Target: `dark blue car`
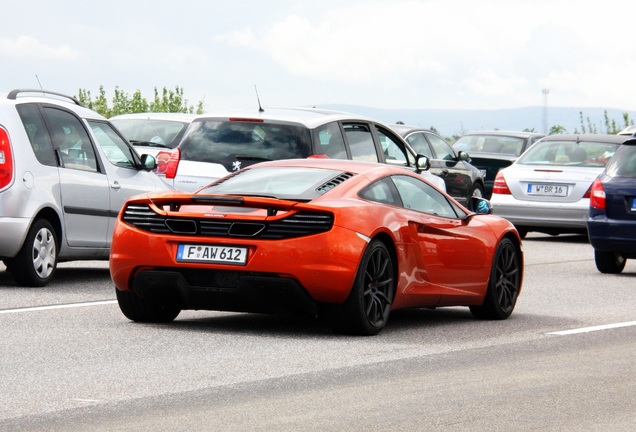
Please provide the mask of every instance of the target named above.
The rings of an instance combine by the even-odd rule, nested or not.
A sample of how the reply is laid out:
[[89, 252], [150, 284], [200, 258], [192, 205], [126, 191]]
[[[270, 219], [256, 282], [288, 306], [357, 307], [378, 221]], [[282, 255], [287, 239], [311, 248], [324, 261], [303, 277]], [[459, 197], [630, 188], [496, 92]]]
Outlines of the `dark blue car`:
[[594, 248], [596, 265], [598, 270], [603, 273], [621, 273], [625, 266], [626, 260], [636, 258], [636, 139], [632, 139], [623, 143], [616, 151], [603, 172], [594, 182], [591, 187], [590, 210], [587, 222], [589, 240]]

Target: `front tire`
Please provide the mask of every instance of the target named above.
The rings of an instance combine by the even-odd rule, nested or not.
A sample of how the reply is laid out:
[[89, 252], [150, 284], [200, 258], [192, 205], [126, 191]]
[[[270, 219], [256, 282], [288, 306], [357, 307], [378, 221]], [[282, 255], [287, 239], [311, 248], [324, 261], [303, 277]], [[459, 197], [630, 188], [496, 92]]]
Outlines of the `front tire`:
[[626, 264], [626, 259], [614, 252], [601, 251], [595, 250], [594, 253], [595, 261], [597, 269], [602, 273], [611, 274], [620, 274], [623, 270]]
[[177, 308], [164, 306], [150, 302], [140, 297], [132, 291], [121, 291], [116, 288], [116, 296], [120, 309], [125, 316], [129, 319], [136, 322], [151, 323], [165, 323], [172, 322], [179, 314], [181, 310]]
[[393, 268], [393, 261], [387, 248], [380, 240], [373, 240], [368, 246], [361, 260], [352, 289], [346, 301], [341, 305], [333, 305], [330, 309], [328, 317], [332, 327], [336, 332], [355, 335], [376, 335], [384, 328], [388, 320], [391, 306], [395, 293], [395, 278]]
[[500, 320], [508, 318], [513, 312], [520, 289], [521, 285], [521, 261], [518, 249], [509, 238], [504, 238], [498, 246], [493, 259], [492, 268], [487, 290], [482, 305], [478, 306], [470, 306], [470, 311], [476, 318], [483, 319]]
[[[470, 196], [468, 198], [468, 202], [470, 203], [472, 202], [471, 198], [474, 197], [480, 198], [484, 198], [485, 193], [484, 192], [484, 188], [479, 183], [475, 183], [473, 186]], [[468, 210], [475, 211], [477, 210], [473, 208], [472, 208]]]
[[57, 250], [58, 246], [57, 235], [53, 227], [47, 220], [41, 219], [36, 219], [28, 231], [24, 244], [14, 259], [7, 260], [6, 265], [8, 269], [17, 283], [22, 286], [42, 287], [48, 284], [52, 280], [55, 273], [57, 262]]

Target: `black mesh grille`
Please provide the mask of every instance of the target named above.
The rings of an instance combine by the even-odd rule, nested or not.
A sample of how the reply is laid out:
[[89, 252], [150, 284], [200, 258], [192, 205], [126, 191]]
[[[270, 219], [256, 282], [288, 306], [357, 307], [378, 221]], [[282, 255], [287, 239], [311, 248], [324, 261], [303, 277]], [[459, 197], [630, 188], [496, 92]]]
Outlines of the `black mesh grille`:
[[[328, 231], [333, 227], [333, 216], [328, 213], [320, 213], [298, 212], [278, 221], [256, 223], [252, 221], [234, 221], [199, 218], [200, 219], [165, 217], [156, 213], [147, 205], [128, 205], [125, 209], [123, 215], [123, 221], [141, 230], [157, 233], [168, 234], [219, 237], [248, 237], [272, 240], [307, 236]], [[196, 228], [191, 230], [183, 229], [184, 226]]]
[[328, 181], [316, 188], [317, 191], [321, 193], [325, 193], [343, 182], [348, 179], [355, 175], [351, 173], [343, 173]]

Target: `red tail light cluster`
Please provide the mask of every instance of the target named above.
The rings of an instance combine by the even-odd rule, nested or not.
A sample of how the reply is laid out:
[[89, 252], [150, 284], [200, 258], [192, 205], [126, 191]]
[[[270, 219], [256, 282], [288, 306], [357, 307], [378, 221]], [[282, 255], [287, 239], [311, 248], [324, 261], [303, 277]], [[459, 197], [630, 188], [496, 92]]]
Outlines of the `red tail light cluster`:
[[173, 179], [176, 175], [177, 170], [180, 159], [180, 150], [177, 148], [170, 152], [168, 151], [162, 151], [158, 153], [156, 157], [157, 163], [157, 168], [153, 171], [160, 175], [165, 175], [166, 178]]
[[606, 204], [606, 195], [602, 183], [598, 177], [592, 184], [589, 190], [590, 204], [591, 207], [600, 210], [605, 210]]
[[495, 194], [511, 194], [511, 192], [509, 188], [508, 187], [502, 172], [498, 172], [494, 181], [492, 193]]
[[10, 140], [9, 141], [8, 133], [2, 128], [0, 128], [0, 189], [1, 189], [10, 184], [13, 179], [13, 159]]

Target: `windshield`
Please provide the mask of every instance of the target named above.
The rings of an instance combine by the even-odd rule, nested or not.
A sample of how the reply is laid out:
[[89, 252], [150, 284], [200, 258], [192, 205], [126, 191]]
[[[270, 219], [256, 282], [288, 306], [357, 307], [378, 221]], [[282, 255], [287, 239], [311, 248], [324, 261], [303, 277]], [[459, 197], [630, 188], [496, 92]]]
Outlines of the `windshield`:
[[583, 141], [578, 142], [570, 141], [539, 141], [527, 151], [517, 160], [517, 164], [530, 165], [571, 166], [573, 165], [588, 167], [605, 167], [617, 148], [618, 144]]
[[198, 192], [198, 194], [228, 194], [271, 197], [284, 199], [303, 200], [307, 201], [316, 198], [331, 188], [327, 184], [331, 180], [344, 174], [339, 171], [323, 169], [292, 167], [272, 167], [270, 168], [245, 169], [219, 180]]
[[311, 153], [311, 138], [309, 129], [293, 124], [267, 123], [257, 120], [239, 120], [203, 119], [193, 123], [179, 146], [182, 160], [218, 163], [223, 165], [229, 171], [233, 171], [238, 160], [239, 166], [244, 167], [262, 161], [301, 158], [307, 158]]
[[111, 121], [115, 126], [128, 140], [134, 144], [150, 145], [154, 144], [158, 147], [163, 147], [172, 148], [176, 147], [183, 132], [189, 123], [169, 120], [133, 119], [112, 119]]
[[519, 156], [523, 152], [524, 138], [492, 135], [467, 135], [458, 139], [452, 146], [456, 151], [465, 151], [470, 154], [475, 153], [490, 153], [503, 154], [515, 156]]

